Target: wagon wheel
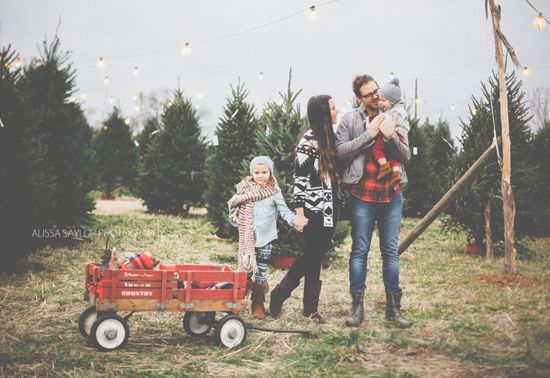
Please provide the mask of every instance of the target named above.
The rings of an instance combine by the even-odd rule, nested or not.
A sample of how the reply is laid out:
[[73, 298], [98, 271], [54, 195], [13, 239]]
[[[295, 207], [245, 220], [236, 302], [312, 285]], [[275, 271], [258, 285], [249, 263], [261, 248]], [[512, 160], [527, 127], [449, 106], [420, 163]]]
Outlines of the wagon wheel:
[[97, 318], [97, 314], [95, 306], [91, 306], [84, 310], [80, 316], [78, 324], [79, 330], [82, 336], [86, 338], [90, 335], [90, 332], [93, 325]]
[[114, 314], [108, 314], [99, 316], [92, 326], [88, 339], [92, 345], [97, 346], [100, 350], [109, 351], [124, 347], [127, 343], [129, 336], [129, 329], [127, 321], [118, 315]]
[[215, 322], [215, 312], [186, 312], [183, 319], [183, 325], [185, 332], [191, 336], [203, 336], [209, 333], [211, 329]]
[[216, 326], [216, 340], [219, 345], [229, 348], [237, 347], [245, 341], [247, 334], [246, 326], [243, 320], [237, 315], [227, 315], [219, 320]]

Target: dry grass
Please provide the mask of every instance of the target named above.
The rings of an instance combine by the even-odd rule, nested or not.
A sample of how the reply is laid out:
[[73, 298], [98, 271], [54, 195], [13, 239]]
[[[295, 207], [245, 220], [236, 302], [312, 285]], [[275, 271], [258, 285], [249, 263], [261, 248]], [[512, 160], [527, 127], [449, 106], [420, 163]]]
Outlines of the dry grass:
[[[126, 349], [110, 353], [101, 353], [86, 345], [77, 328], [78, 317], [87, 306], [82, 299], [83, 263], [98, 259], [104, 244], [102, 237], [106, 231], [115, 232], [121, 249], [130, 252], [146, 249], [166, 262], [217, 262], [234, 257], [235, 244], [211, 237], [212, 230], [205, 219], [203, 211], [194, 211], [189, 219], [134, 213], [130, 215], [97, 215], [90, 241], [67, 247], [49, 247], [29, 257], [20, 269], [23, 273], [4, 274], [0, 279], [0, 376], [132, 376], [136, 375], [249, 376], [427, 376], [449, 377], [492, 376], [549, 376], [550, 372], [549, 282], [548, 255], [549, 239], [538, 239], [531, 242], [534, 251], [532, 259], [518, 261], [519, 278], [507, 279], [501, 276], [502, 260], [489, 264], [484, 259], [463, 255], [464, 235], [445, 234], [436, 222], [402, 257], [403, 309], [415, 325], [407, 330], [398, 330], [384, 320], [384, 292], [381, 277], [381, 260], [376, 237], [370, 255], [366, 302], [366, 321], [359, 329], [347, 329], [344, 324], [350, 302], [348, 291], [346, 258], [322, 272], [323, 285], [320, 307], [329, 323], [320, 327], [301, 317], [302, 285], [285, 304], [283, 318], [252, 323], [275, 328], [306, 328], [314, 331], [314, 337], [306, 338], [294, 335], [251, 332], [244, 346], [236, 350], [227, 350], [216, 347], [212, 336], [196, 339], [186, 336], [181, 325], [181, 313], [137, 313], [130, 319], [130, 341]], [[273, 287], [285, 272], [270, 269], [269, 280]], [[404, 219], [405, 233], [414, 226], [416, 220]], [[347, 256], [350, 246], [349, 238], [339, 252]], [[248, 322], [251, 318], [248, 311], [243, 316]]]

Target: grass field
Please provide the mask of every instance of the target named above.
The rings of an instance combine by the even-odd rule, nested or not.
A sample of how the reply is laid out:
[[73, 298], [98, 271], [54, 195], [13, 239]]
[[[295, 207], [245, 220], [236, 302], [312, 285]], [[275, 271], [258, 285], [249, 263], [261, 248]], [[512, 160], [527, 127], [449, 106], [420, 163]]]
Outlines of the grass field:
[[[399, 330], [384, 320], [384, 293], [381, 277], [381, 261], [376, 238], [370, 255], [366, 302], [366, 322], [357, 330], [345, 327], [344, 322], [350, 303], [347, 281], [347, 257], [350, 247], [350, 239], [338, 250], [343, 258], [321, 273], [324, 284], [319, 306], [329, 323], [319, 327], [301, 316], [302, 285], [285, 304], [282, 318], [278, 320], [253, 321], [248, 310], [242, 316], [253, 323], [274, 328], [304, 328], [313, 330], [313, 336], [306, 338], [296, 335], [249, 332], [247, 340], [240, 349], [228, 350], [216, 347], [213, 336], [194, 339], [185, 334], [179, 313], [136, 313], [130, 320], [130, 339], [126, 349], [108, 353], [99, 352], [88, 346], [78, 331], [78, 316], [88, 306], [82, 299], [84, 262], [99, 260], [104, 244], [103, 234], [109, 231], [117, 235], [119, 251], [135, 252], [146, 249], [165, 262], [226, 262], [234, 260], [235, 243], [215, 239], [202, 211], [194, 211], [188, 219], [146, 214], [134, 209], [129, 214], [113, 215], [109, 211], [96, 213], [89, 240], [62, 247], [51, 246], [31, 255], [19, 268], [19, 273], [3, 274], [0, 279], [0, 376], [207, 376], [279, 376], [462, 377], [479, 376], [550, 377], [550, 256], [550, 239], [538, 239], [528, 242], [533, 253], [529, 260], [518, 260], [517, 277], [502, 277], [502, 259], [489, 264], [484, 259], [463, 254], [465, 235], [445, 233], [437, 222], [402, 255], [403, 306], [406, 317], [415, 323], [411, 329]], [[273, 287], [282, 276], [284, 271], [270, 270], [268, 277]], [[413, 228], [417, 220], [403, 219], [403, 233]]]

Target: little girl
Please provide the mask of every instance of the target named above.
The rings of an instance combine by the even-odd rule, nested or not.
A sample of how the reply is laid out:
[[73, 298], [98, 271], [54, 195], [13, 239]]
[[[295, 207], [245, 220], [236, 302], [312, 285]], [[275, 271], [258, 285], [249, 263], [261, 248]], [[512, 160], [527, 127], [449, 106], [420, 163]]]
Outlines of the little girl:
[[[396, 117], [396, 126], [395, 130], [399, 136], [406, 136], [409, 130], [409, 124], [407, 120], [407, 116], [401, 89], [399, 83], [399, 79], [393, 78], [390, 82], [381, 87], [378, 91], [380, 110], [386, 113], [390, 119]], [[399, 184], [401, 180], [400, 164], [397, 161], [387, 158], [384, 152], [384, 141], [381, 133], [376, 138], [375, 144], [372, 150], [373, 154], [379, 165], [377, 180], [381, 180], [391, 173], [389, 186], [392, 188]]]
[[253, 317], [257, 319], [265, 318], [264, 300], [267, 289], [266, 275], [267, 267], [271, 254], [273, 240], [277, 239], [277, 230], [276, 225], [278, 213], [290, 225], [301, 231], [305, 224], [296, 224], [296, 215], [287, 206], [273, 173], [273, 161], [267, 156], [257, 156], [250, 162], [250, 170], [251, 176], [247, 177], [236, 186], [238, 192], [228, 201], [230, 222], [238, 227], [239, 241], [239, 249], [238, 256], [239, 268], [249, 272], [249, 279], [255, 272], [255, 281], [252, 287], [252, 309]]

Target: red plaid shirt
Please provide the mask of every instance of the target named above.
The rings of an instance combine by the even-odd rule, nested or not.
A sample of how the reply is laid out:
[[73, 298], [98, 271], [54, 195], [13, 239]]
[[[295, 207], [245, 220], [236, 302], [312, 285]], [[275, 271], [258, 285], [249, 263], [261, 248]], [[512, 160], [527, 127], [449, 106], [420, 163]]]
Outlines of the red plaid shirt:
[[388, 175], [379, 181], [376, 178], [378, 171], [378, 166], [371, 148], [367, 152], [363, 175], [358, 183], [352, 185], [350, 193], [355, 197], [363, 201], [368, 202], [388, 203], [391, 202], [392, 197], [400, 193], [400, 186], [399, 184], [392, 188], [390, 188], [389, 182], [392, 175]]

